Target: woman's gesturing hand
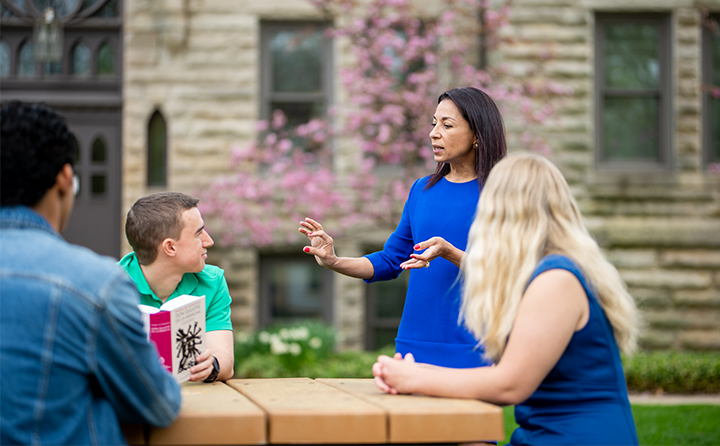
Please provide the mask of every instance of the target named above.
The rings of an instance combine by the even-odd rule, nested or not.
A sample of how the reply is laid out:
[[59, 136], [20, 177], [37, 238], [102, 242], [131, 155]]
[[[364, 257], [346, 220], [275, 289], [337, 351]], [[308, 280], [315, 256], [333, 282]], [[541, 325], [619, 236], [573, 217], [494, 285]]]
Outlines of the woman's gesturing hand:
[[454, 248], [451, 244], [441, 237], [433, 237], [414, 246], [415, 251], [424, 251], [419, 254], [412, 254], [410, 259], [404, 262], [399, 266], [403, 269], [409, 269], [429, 267], [432, 260], [438, 257], [444, 257]]
[[311, 246], [305, 246], [303, 249], [304, 252], [315, 256], [317, 263], [322, 266], [332, 268], [338, 259], [334, 251], [333, 240], [328, 234], [324, 232], [322, 225], [318, 222], [310, 218], [305, 218], [305, 220], [300, 222], [299, 232], [307, 236], [311, 242]]

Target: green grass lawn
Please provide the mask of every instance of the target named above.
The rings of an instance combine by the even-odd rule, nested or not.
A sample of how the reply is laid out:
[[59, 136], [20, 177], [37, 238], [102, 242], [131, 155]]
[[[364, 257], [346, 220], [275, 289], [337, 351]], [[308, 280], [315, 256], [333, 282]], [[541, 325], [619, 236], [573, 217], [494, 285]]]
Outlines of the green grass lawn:
[[[720, 445], [720, 405], [679, 405], [675, 406], [653, 405], [633, 405], [632, 408], [640, 445], [646, 446], [659, 445]], [[512, 406], [503, 408], [504, 414], [506, 437], [505, 441], [498, 443], [502, 445], [507, 444], [512, 432], [517, 426], [515, 422]]]

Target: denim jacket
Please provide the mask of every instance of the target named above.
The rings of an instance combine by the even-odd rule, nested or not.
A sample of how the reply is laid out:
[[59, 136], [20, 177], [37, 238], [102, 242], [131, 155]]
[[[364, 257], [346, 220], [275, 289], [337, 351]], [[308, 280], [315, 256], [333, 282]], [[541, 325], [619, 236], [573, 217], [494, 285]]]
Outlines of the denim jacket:
[[85, 248], [69, 244], [38, 214], [24, 206], [0, 207], [0, 444], [126, 444], [118, 421], [168, 426], [179, 413], [181, 398], [179, 386], [160, 364], [154, 348], [146, 339], [137, 305], [139, 301], [137, 289], [124, 271], [110, 258], [100, 256]]

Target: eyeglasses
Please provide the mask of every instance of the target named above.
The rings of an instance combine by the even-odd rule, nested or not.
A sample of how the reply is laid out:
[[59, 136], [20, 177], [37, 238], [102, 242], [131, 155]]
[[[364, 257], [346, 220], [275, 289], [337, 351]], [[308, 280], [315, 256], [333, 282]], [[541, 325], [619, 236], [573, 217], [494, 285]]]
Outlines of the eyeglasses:
[[80, 189], [80, 179], [78, 175], [76, 174], [74, 174], [73, 180], [73, 184], [74, 196], [78, 196]]

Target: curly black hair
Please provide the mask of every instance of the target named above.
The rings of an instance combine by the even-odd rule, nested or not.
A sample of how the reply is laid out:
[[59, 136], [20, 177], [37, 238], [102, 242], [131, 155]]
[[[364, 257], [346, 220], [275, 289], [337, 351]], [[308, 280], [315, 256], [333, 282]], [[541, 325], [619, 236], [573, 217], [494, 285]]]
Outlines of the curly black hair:
[[49, 189], [55, 184], [57, 175], [66, 163], [73, 165], [75, 157], [75, 139], [69, 130], [63, 118], [53, 110], [43, 104], [13, 101], [4, 105], [0, 110], [0, 202], [0, 206], [20, 205], [33, 206], [38, 203]]

